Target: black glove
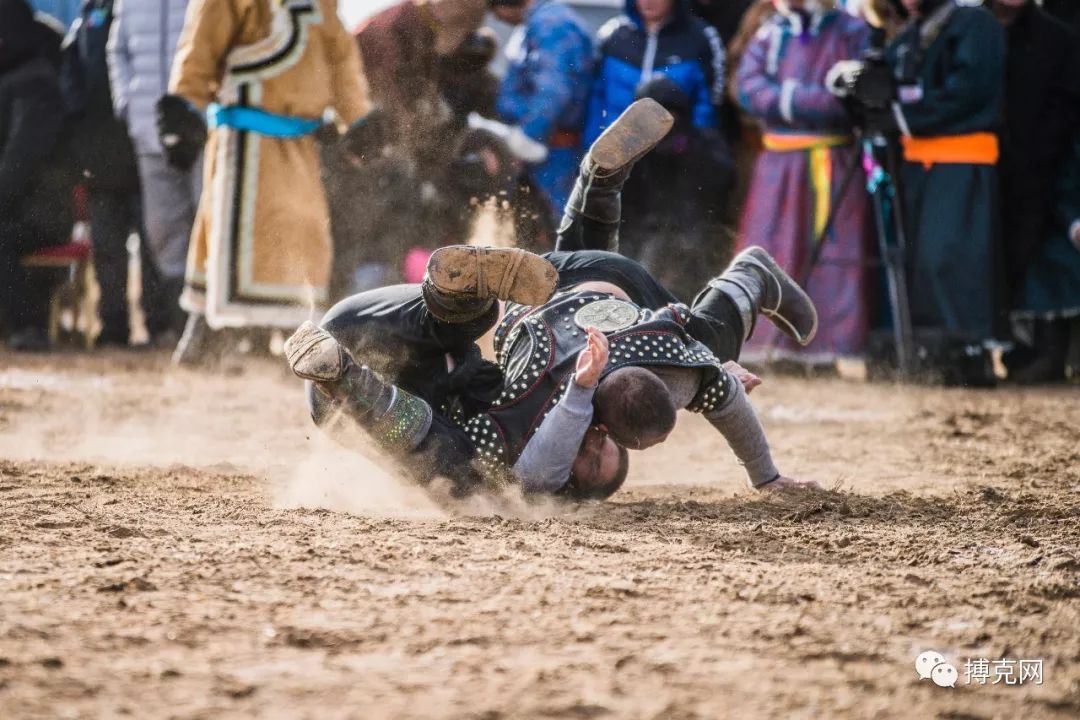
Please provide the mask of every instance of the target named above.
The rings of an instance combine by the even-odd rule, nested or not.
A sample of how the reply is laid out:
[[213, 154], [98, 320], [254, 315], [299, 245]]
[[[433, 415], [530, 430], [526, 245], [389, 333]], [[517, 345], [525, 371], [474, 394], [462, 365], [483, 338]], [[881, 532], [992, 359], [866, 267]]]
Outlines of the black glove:
[[392, 129], [387, 114], [380, 108], [374, 108], [363, 118], [355, 122], [347, 131], [344, 136], [346, 151], [356, 156], [363, 157], [375, 154], [391, 141]]
[[156, 104], [156, 114], [158, 134], [168, 161], [172, 166], [185, 171], [191, 169], [201, 154], [206, 141], [207, 131], [203, 118], [197, 110], [183, 97], [175, 95], [163, 95]]

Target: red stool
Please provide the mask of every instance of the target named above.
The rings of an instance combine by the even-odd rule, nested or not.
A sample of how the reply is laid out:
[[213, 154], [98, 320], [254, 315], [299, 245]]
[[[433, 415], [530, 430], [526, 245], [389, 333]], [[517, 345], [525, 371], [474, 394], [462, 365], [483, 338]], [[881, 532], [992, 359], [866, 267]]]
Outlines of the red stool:
[[[65, 336], [79, 339], [81, 345], [88, 350], [92, 349], [93, 341], [94, 309], [91, 275], [91, 247], [85, 210], [85, 193], [81, 187], [74, 192], [77, 221], [74, 226], [71, 241], [62, 245], [48, 247], [23, 257], [20, 263], [27, 269], [66, 270], [66, 277], [55, 289], [50, 300], [48, 331], [50, 340], [54, 345]], [[70, 330], [65, 330], [61, 325], [65, 314], [69, 315], [71, 320]]]

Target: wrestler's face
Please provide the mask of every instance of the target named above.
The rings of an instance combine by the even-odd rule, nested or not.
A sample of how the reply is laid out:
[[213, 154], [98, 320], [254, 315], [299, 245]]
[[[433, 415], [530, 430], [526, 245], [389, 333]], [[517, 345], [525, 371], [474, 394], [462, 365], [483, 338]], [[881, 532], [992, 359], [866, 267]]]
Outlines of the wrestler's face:
[[618, 473], [620, 461], [619, 446], [601, 429], [594, 426], [587, 431], [572, 468], [573, 473], [580, 485], [602, 485], [612, 482]]
[[906, 11], [913, 16], [918, 16], [921, 4], [923, 0], [901, 0]]

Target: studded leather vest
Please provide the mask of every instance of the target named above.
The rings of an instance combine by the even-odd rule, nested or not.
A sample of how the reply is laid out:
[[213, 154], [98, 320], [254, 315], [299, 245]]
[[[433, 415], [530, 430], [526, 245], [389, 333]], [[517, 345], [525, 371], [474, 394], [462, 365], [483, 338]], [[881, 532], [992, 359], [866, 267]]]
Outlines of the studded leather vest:
[[586, 347], [587, 334], [583, 328], [591, 325], [605, 332], [610, 344], [610, 358], [600, 378], [623, 366], [658, 366], [702, 369], [705, 373], [697, 395], [687, 409], [696, 412], [709, 412], [724, 398], [728, 387], [728, 376], [721, 363], [705, 345], [689, 336], [684, 327], [691, 314], [685, 304], [670, 305], [655, 312], [599, 292], [571, 292], [558, 295], [540, 307], [510, 305], [495, 334], [495, 350], [504, 374], [504, 391], [487, 412], [474, 416], [465, 423], [465, 430], [477, 447], [480, 464], [492, 470], [511, 467], [551, 409], [559, 402], [572, 378], [578, 354]]

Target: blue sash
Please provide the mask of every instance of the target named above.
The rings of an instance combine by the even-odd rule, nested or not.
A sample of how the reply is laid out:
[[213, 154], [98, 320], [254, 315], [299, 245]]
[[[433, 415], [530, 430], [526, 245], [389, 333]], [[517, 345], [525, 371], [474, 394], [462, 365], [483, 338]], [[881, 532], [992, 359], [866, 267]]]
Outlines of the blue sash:
[[310, 134], [321, 126], [322, 121], [317, 119], [309, 119], [276, 114], [254, 107], [231, 106], [227, 107], [214, 103], [207, 108], [207, 120], [209, 128], [225, 127], [252, 132], [262, 135], [279, 138], [297, 138]]

